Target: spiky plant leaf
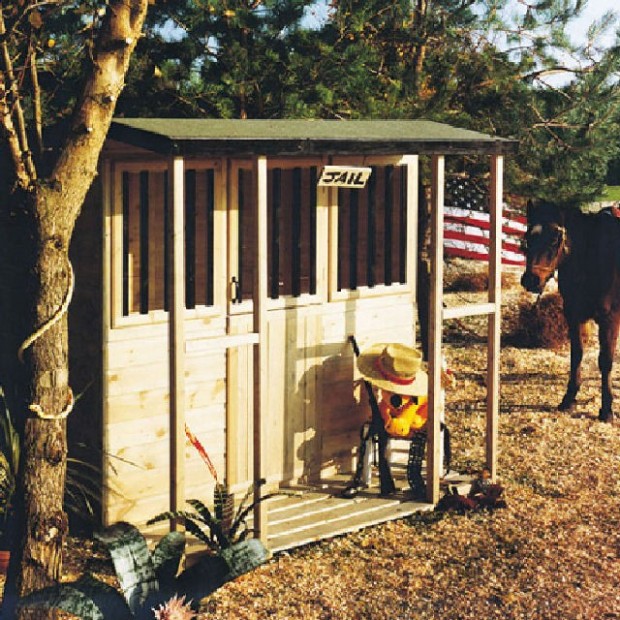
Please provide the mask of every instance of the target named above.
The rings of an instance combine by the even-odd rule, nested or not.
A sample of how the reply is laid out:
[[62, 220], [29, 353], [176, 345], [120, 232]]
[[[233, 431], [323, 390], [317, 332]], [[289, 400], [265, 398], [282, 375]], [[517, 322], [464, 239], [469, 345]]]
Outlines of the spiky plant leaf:
[[121, 588], [131, 610], [135, 614], [143, 605], [147, 598], [158, 590], [158, 586], [154, 566], [149, 549], [143, 536], [135, 526], [125, 522], [120, 522], [109, 527], [95, 535], [97, 539], [106, 545], [112, 559]]
[[247, 527], [246, 521], [250, 513], [256, 506], [265, 501], [274, 497], [285, 495], [291, 495], [283, 492], [277, 491], [278, 492], [273, 492], [261, 497], [260, 499], [242, 509], [241, 505], [236, 515], [232, 526], [229, 533], [230, 540], [235, 542], [239, 541], [240, 528]]
[[179, 511], [166, 511], [159, 514], [152, 518], [147, 521], [147, 525], [151, 525], [159, 522], [183, 519], [184, 520], [200, 520], [200, 515], [198, 514], [187, 511], [177, 510]]
[[61, 610], [89, 620], [131, 620], [133, 616], [123, 596], [113, 587], [86, 574], [76, 582], [57, 585], [39, 590], [28, 595], [19, 601], [18, 607], [32, 609]]
[[214, 496], [214, 509], [216, 518], [218, 521], [223, 532], [227, 535], [232, 525], [234, 517], [234, 495], [228, 492], [228, 487], [224, 484], [219, 483], [215, 485]]
[[213, 539], [215, 539], [221, 548], [226, 548], [231, 544], [226, 532], [222, 528], [221, 524], [211, 513], [207, 506], [201, 501], [197, 499], [188, 499], [187, 503], [193, 507], [200, 516], [202, 521], [209, 529]]
[[219, 553], [221, 547], [218, 541], [214, 536], [210, 529], [205, 530], [199, 525], [200, 521], [186, 520], [185, 525], [187, 531], [209, 547], [214, 553]]
[[230, 570], [230, 578], [235, 578], [252, 570], [268, 560], [270, 554], [263, 544], [259, 539], [254, 538], [241, 543], [237, 543], [226, 549], [222, 550], [221, 555], [228, 565]]
[[160, 588], [160, 590], [167, 590], [172, 587], [173, 581], [176, 576], [185, 547], [185, 536], [180, 532], [169, 532], [161, 539], [153, 551], [152, 558]]

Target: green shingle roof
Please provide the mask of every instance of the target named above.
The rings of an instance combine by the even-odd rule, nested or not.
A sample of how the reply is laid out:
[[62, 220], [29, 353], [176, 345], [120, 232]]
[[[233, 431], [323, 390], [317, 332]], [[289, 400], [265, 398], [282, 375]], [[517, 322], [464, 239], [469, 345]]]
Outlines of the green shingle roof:
[[210, 156], [223, 155], [305, 155], [328, 154], [405, 154], [500, 153], [512, 150], [514, 141], [426, 120], [242, 120], [125, 118], [113, 120], [109, 135], [112, 139], [163, 154], [200, 155]]

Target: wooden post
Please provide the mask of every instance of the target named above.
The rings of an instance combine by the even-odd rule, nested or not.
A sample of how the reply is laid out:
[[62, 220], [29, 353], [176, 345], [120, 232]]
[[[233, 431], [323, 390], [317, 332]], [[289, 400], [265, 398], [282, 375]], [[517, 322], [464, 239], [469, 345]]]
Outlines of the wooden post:
[[490, 236], [489, 259], [489, 282], [488, 299], [494, 306], [494, 311], [489, 315], [488, 326], [487, 377], [486, 449], [486, 462], [491, 471], [492, 479], [496, 479], [497, 469], [499, 396], [500, 376], [501, 299], [501, 255], [502, 233], [503, 177], [503, 156], [494, 154], [491, 159], [490, 194]]
[[[256, 217], [254, 267], [253, 310], [253, 331], [258, 334], [258, 342], [254, 347], [254, 416], [253, 420], [254, 432], [253, 463], [255, 483], [265, 476], [264, 459], [263, 417], [268, 411], [267, 395], [268, 374], [267, 307], [268, 283], [267, 272], [268, 264], [267, 210], [267, 157], [258, 155], [253, 162], [254, 196]], [[268, 534], [268, 524], [266, 504], [262, 503], [257, 505], [254, 511], [254, 527], [257, 535], [266, 545]], [[260, 499], [261, 489], [257, 488], [254, 495], [255, 500]]]
[[170, 434], [170, 510], [183, 510], [185, 502], [185, 346], [184, 332], [185, 288], [184, 217], [184, 161], [182, 157], [174, 157], [169, 162], [168, 205], [170, 209], [169, 243], [170, 253], [167, 262], [169, 289], [169, 326]]
[[441, 405], [441, 376], [443, 293], [443, 239], [445, 164], [445, 156], [434, 155], [432, 159], [431, 188], [431, 263], [430, 314], [428, 339], [429, 343], [428, 394], [429, 418], [427, 424], [428, 429], [427, 452], [427, 500], [435, 505], [439, 500], [439, 481], [441, 469], [440, 456], [440, 417], [439, 412]]
[[406, 234], [407, 248], [406, 281], [411, 287], [412, 293], [412, 297], [415, 303], [417, 284], [417, 275], [418, 235], [419, 186], [419, 155], [406, 156], [405, 168], [407, 177], [407, 205], [406, 209], [407, 217], [407, 230]]
[[103, 441], [102, 449], [104, 464], [102, 470], [101, 503], [101, 518], [104, 525], [108, 524], [107, 514], [109, 510], [110, 478], [110, 470], [107, 461], [111, 452], [109, 448], [109, 435], [106, 428], [109, 421], [108, 404], [108, 388], [107, 373], [109, 362], [109, 335], [112, 323], [111, 317], [113, 306], [113, 279], [118, 279], [118, 273], [112, 269], [112, 240], [113, 206], [113, 176], [111, 160], [104, 158], [101, 164], [101, 178], [103, 217], [102, 236], [102, 340], [101, 389], [102, 417], [100, 430]]

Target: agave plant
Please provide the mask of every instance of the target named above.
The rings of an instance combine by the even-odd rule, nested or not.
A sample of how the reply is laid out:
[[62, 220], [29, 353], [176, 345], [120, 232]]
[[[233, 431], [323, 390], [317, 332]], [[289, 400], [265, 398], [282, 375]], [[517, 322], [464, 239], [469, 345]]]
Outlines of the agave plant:
[[150, 525], [158, 522], [172, 520], [182, 520], [187, 530], [216, 554], [246, 540], [253, 530], [248, 527], [247, 520], [250, 514], [258, 504], [273, 497], [287, 494], [282, 492], [275, 492], [267, 494], [252, 502], [249, 499], [254, 496], [257, 489], [267, 482], [261, 479], [249, 487], [235, 512], [235, 507], [234, 495], [230, 493], [226, 484], [219, 481], [217, 472], [205, 448], [186, 425], [185, 430], [188, 439], [203, 459], [215, 481], [213, 504], [213, 511], [199, 499], [188, 499], [187, 503], [192, 507], [194, 511], [168, 511], [157, 515], [146, 523]]
[[[196, 564], [177, 576], [180, 560], [185, 547], [184, 535], [176, 531], [165, 535], [151, 554], [144, 537], [134, 525], [122, 522], [109, 527], [95, 537], [107, 547], [112, 560], [120, 587], [120, 591], [88, 574], [71, 583], [63, 583], [34, 592], [20, 600], [18, 607], [32, 609], [58, 609], [80, 617], [95, 620], [144, 620], [156, 617], [174, 619], [192, 618], [188, 615], [188, 607], [196, 611], [200, 600], [228, 581], [265, 562], [269, 555], [263, 545], [256, 539], [249, 540], [243, 549], [243, 557], [239, 558], [230, 548], [218, 556], [205, 556]], [[183, 597], [180, 603], [179, 594]]]
[[273, 492], [265, 495], [256, 501], [251, 502], [250, 498], [254, 495], [255, 490], [264, 484], [266, 480], [260, 480], [247, 490], [236, 511], [234, 509], [234, 495], [229, 493], [227, 485], [217, 482], [214, 491], [213, 511], [199, 499], [188, 499], [187, 503], [192, 507], [194, 511], [168, 511], [157, 515], [148, 521], [148, 525], [163, 521], [174, 520], [183, 520], [186, 530], [206, 545], [213, 553], [218, 554], [236, 544], [245, 541], [254, 530], [248, 527], [247, 519], [257, 504], [276, 496], [285, 494], [281, 492]]

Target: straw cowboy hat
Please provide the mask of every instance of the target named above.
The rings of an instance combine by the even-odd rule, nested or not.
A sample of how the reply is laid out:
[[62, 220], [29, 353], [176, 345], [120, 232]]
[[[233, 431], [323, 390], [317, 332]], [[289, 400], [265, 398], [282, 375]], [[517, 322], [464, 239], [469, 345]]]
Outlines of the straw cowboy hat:
[[373, 345], [361, 352], [357, 360], [357, 365], [360, 372], [365, 379], [378, 388], [399, 394], [413, 396], [426, 395], [428, 390], [428, 382], [427, 373], [422, 370], [422, 353], [416, 349], [403, 344], [395, 343], [387, 344], [383, 343]]

